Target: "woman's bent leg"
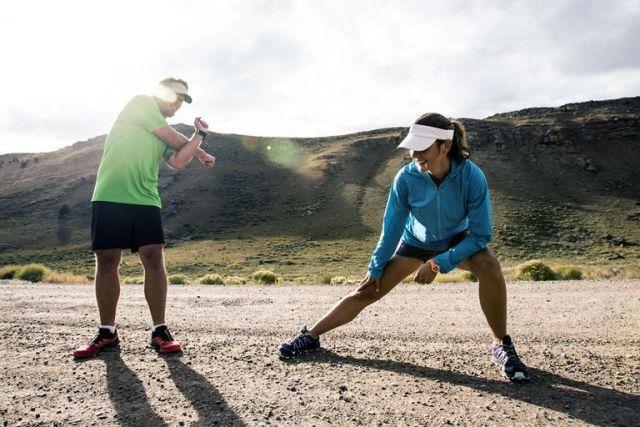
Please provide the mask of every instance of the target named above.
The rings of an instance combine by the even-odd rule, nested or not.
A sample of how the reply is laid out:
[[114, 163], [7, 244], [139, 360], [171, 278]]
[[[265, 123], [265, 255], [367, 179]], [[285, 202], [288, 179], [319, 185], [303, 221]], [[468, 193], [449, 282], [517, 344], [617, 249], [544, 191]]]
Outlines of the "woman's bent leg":
[[500, 263], [490, 250], [486, 249], [474, 255], [460, 264], [459, 268], [470, 271], [478, 278], [479, 284], [479, 296], [480, 304], [494, 338], [499, 343], [507, 333], [507, 296], [505, 280], [502, 274]]
[[417, 269], [423, 262], [417, 259], [399, 256], [395, 255], [386, 265], [380, 282], [380, 289], [377, 293], [374, 285], [360, 291], [355, 290], [346, 296], [318, 321], [308, 333], [314, 337], [317, 337], [329, 331], [345, 324], [354, 319], [363, 309], [381, 298], [389, 292], [406, 277]]

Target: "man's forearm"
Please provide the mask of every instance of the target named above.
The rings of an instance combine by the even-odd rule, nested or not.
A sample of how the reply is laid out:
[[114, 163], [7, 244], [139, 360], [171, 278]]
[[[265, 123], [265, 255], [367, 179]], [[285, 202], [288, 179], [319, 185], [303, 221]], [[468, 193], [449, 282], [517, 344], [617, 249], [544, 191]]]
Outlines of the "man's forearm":
[[199, 147], [204, 138], [200, 135], [196, 133], [174, 154], [174, 160], [179, 169], [187, 165], [194, 155], [201, 153], [199, 152], [205, 153]]
[[196, 151], [194, 155], [195, 157], [199, 158], [203, 155], [205, 155], [207, 154], [206, 151], [199, 147]]
[[[162, 142], [164, 142], [177, 152], [193, 138], [193, 136], [197, 135], [197, 131], [190, 137], [192, 138], [188, 138], [180, 132], [175, 131], [175, 129], [171, 129], [173, 132], [174, 138], [167, 138]], [[196, 155], [206, 154], [206, 153], [203, 149], [197, 149]]]

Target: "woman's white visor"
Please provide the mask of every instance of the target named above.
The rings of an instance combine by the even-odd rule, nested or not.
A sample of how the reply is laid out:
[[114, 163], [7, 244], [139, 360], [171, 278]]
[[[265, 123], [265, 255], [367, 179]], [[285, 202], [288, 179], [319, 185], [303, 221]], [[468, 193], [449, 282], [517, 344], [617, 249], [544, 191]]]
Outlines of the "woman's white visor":
[[416, 151], [422, 151], [428, 148], [437, 140], [452, 140], [454, 135], [454, 130], [448, 130], [422, 125], [414, 124], [410, 126], [408, 134], [399, 145], [398, 148], [404, 148]]

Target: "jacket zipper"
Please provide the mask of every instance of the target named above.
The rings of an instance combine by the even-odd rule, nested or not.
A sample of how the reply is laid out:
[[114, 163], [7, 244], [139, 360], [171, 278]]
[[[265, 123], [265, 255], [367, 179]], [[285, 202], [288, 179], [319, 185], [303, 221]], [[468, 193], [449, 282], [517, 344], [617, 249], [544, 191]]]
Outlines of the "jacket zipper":
[[440, 196], [440, 190], [439, 186], [436, 190], [437, 194], [437, 205], [438, 225], [438, 240], [442, 239], [441, 218]]
[[437, 235], [438, 241], [442, 239], [441, 213], [440, 198], [440, 190], [447, 180], [450, 179], [451, 171], [440, 184], [439, 186], [434, 183], [430, 176], [428, 179], [429, 181], [436, 191], [437, 210], [438, 230], [438, 237]]

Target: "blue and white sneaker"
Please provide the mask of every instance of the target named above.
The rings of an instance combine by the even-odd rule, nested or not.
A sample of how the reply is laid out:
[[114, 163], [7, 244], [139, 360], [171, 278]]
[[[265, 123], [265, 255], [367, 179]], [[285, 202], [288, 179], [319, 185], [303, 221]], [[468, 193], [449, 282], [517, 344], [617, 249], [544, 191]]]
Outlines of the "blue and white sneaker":
[[315, 338], [308, 334], [307, 326], [304, 326], [298, 335], [291, 340], [281, 345], [278, 350], [278, 354], [281, 359], [290, 359], [300, 357], [316, 351], [320, 349], [320, 338]]
[[530, 375], [527, 368], [517, 355], [514, 345], [509, 335], [506, 335], [500, 344], [493, 344], [491, 348], [492, 360], [500, 369], [502, 375], [512, 381], [530, 381]]

